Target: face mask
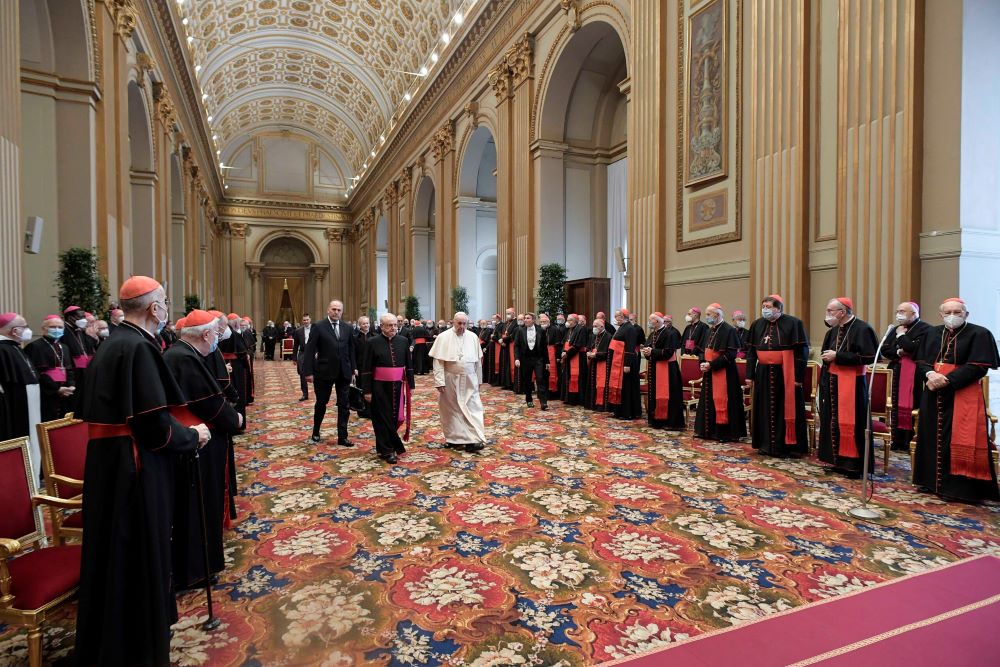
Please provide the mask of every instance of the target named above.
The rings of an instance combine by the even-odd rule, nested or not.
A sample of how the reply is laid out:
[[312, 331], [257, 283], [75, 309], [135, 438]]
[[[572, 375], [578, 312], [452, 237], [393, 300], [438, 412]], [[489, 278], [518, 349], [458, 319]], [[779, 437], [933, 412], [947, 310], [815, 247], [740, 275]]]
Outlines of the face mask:
[[59, 340], [64, 334], [64, 328], [50, 328], [48, 331], [48, 336], [55, 340]]
[[773, 309], [765, 307], [761, 309], [761, 314], [762, 318], [770, 320], [773, 315]]
[[718, 322], [716, 318], [714, 317], [710, 316], [705, 319], [705, 323], [709, 325], [710, 326], [715, 326]]
[[101, 338], [105, 338], [109, 337], [110, 333], [110, 331], [106, 329], [103, 329], [98, 331], [98, 336]]
[[209, 354], [210, 353], [211, 354], [215, 352], [216, 351], [218, 347], [219, 339], [218, 334], [213, 340], [210, 346]]
[[946, 315], [943, 319], [946, 327], [950, 329], [954, 329], [958, 328], [964, 324], [965, 320], [964, 316], [958, 315]]
[[739, 320], [735, 323], [738, 328], [745, 329], [746, 327], [746, 321], [744, 320]]
[[598, 335], [600, 332], [600, 330], [596, 327], [592, 328], [593, 335]]
[[692, 316], [688, 315], [686, 316], [685, 317], [685, 322], [687, 323], [691, 323], [693, 320]]
[[75, 321], [74, 322], [75, 326], [80, 329], [85, 329], [88, 323], [86, 319], [82, 318]]
[[656, 323], [652, 321], [648, 321], [647, 324], [648, 328], [653, 329], [655, 328], [656, 324]]
[[20, 337], [22, 342], [27, 342], [31, 340], [33, 333], [30, 328], [23, 328], [22, 332]]
[[910, 323], [910, 317], [904, 314], [897, 313], [895, 317], [898, 324], [905, 325]]
[[559, 319], [557, 320], [557, 324], [561, 326], [565, 324], [565, 320]]
[[230, 338], [232, 334], [232, 332], [228, 325], [220, 336], [221, 340], [226, 340]]
[[837, 324], [837, 318], [831, 315], [825, 315], [824, 321], [827, 327], [832, 327]]
[[523, 326], [524, 324], [524, 320], [517, 320], [517, 322], [519, 326]]

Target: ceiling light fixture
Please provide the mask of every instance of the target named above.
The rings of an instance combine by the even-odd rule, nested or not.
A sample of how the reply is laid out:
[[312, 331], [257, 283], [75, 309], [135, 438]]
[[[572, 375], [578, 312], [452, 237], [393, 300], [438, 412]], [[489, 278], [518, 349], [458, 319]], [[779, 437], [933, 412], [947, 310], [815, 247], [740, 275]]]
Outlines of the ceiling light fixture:
[[404, 94], [404, 100], [408, 102], [412, 99], [412, 97], [410, 93], [408, 92]]
[[453, 18], [453, 22], [457, 25], [462, 25], [464, 18], [461, 12], [456, 12], [456, 13]]
[[215, 141], [219, 140], [218, 139], [218, 135], [217, 134], [213, 134], [212, 136], [212, 140]]
[[419, 71], [419, 75], [422, 77], [426, 77], [428, 73], [428, 69], [426, 66], [422, 66]]
[[450, 41], [451, 40], [451, 36], [447, 32], [443, 32], [441, 36], [441, 40], [443, 44], [447, 45]]
[[202, 93], [202, 94], [201, 98], [203, 102], [207, 100], [208, 96], [207, 93]]
[[182, 25], [187, 26], [189, 23], [189, 19], [188, 17], [184, 17], [182, 20]]
[[207, 119], [210, 124], [213, 120], [213, 116], [212, 115], [208, 115]]
[[439, 59], [437, 52], [432, 52], [430, 59], [431, 58], [432, 63], [437, 63]]
[[202, 68], [200, 64], [195, 66], [195, 74], [200, 73], [200, 72]]

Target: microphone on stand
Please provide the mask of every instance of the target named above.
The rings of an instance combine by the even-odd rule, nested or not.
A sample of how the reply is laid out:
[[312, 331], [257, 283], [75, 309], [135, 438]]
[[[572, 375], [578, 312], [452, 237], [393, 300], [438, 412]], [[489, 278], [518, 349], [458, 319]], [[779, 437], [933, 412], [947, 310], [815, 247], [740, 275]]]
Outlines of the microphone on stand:
[[[869, 483], [869, 467], [872, 445], [872, 435], [871, 431], [872, 413], [871, 401], [875, 375], [875, 369], [879, 359], [882, 347], [890, 334], [898, 325], [890, 324], [878, 345], [871, 369], [871, 374], [868, 380], [868, 388], [863, 465], [861, 495], [861, 506], [850, 509], [849, 514], [857, 518], [868, 519], [878, 519], [880, 514], [868, 508], [867, 490]], [[874, 485], [872, 485], [872, 493], [874, 493]]]

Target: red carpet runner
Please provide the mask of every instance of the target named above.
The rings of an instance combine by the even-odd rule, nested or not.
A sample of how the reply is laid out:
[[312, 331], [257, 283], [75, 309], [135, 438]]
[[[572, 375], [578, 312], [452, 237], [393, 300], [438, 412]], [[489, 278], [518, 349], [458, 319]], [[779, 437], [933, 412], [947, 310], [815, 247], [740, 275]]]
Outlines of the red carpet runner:
[[1000, 558], [983, 556], [900, 579], [736, 627], [706, 635], [635, 658], [606, 663], [631, 667], [655, 667], [666, 664], [696, 667], [761, 667], [777, 665], [814, 665], [854, 667], [885, 667], [889, 665], [947, 665], [951, 667], [996, 665], [1000, 658], [1000, 635], [995, 627], [1000, 615]]

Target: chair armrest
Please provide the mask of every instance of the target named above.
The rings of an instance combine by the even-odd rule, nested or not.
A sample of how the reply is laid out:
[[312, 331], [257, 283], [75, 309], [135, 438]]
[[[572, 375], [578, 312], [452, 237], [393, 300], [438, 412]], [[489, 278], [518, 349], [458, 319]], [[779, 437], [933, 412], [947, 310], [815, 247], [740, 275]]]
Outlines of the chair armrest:
[[700, 386], [702, 384], [703, 378], [698, 378], [691, 380], [687, 383], [693, 388], [696, 386]]
[[46, 495], [40, 494], [31, 497], [33, 505], [45, 505], [52, 506], [64, 509], [82, 509], [82, 498], [64, 499]]
[[5, 559], [20, 552], [23, 548], [20, 542], [17, 540], [9, 538], [0, 538], [0, 560]]
[[83, 480], [73, 478], [53, 473], [49, 475], [51, 479], [60, 484], [64, 484], [76, 488], [82, 489], [84, 485]]

